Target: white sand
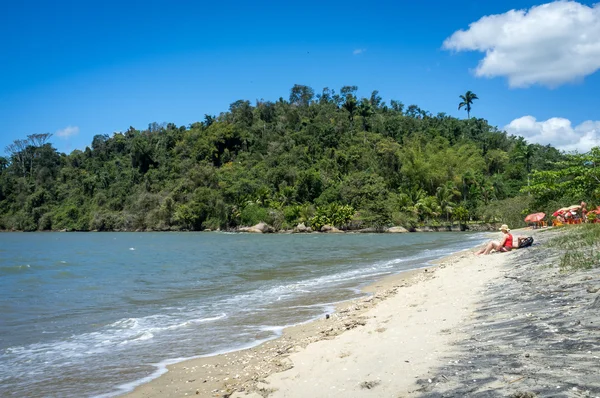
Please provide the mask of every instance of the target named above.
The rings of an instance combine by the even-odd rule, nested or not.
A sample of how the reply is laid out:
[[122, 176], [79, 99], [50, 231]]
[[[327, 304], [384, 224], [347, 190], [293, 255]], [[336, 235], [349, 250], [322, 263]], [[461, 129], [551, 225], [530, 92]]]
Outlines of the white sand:
[[[331, 340], [320, 341], [289, 357], [293, 364], [293, 368], [270, 376], [266, 379], [266, 388], [273, 390], [272, 397], [393, 397], [405, 396], [419, 387], [415, 383], [417, 378], [428, 378], [428, 372], [439, 365], [442, 357], [451, 354], [453, 342], [462, 337], [461, 324], [470, 318], [482, 293], [493, 278], [498, 277], [502, 266], [510, 255], [495, 255], [476, 257], [469, 253], [450, 266], [441, 266], [434, 270], [434, 278], [400, 289], [398, 294], [380, 303], [364, 314], [368, 319], [365, 326], [348, 331]], [[234, 397], [245, 395], [238, 392]]]

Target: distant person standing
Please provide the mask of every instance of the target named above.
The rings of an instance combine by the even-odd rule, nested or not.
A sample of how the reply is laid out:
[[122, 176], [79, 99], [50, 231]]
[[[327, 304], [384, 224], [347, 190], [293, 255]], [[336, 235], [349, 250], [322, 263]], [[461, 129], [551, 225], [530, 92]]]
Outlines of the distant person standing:
[[581, 204], [581, 210], [582, 220], [583, 222], [587, 222], [587, 215], [588, 211], [586, 206], [587, 206], [586, 202], [582, 201]]

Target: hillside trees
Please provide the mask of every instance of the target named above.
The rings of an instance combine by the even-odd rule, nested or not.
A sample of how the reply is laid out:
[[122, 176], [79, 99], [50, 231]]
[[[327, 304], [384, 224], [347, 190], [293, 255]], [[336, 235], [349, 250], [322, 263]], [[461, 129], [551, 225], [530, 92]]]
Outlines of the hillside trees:
[[296, 84], [290, 91], [289, 100], [236, 101], [219, 116], [204, 115], [202, 121], [186, 126], [151, 123], [146, 130], [130, 129], [110, 135], [95, 135], [89, 147], [60, 155], [49, 141], [51, 135], [34, 135], [8, 145], [5, 158], [0, 158], [0, 228], [23, 230], [162, 230], [231, 228], [265, 220], [281, 228], [291, 228], [301, 221], [318, 227], [324, 220], [340, 227], [382, 227], [394, 224], [418, 225], [485, 220], [500, 216], [487, 214], [484, 209], [509, 198], [540, 192], [539, 177], [532, 177], [530, 191], [523, 191], [529, 175], [536, 171], [557, 172], [556, 162], [573, 161], [553, 148], [530, 144], [499, 131], [482, 119], [459, 120], [442, 113], [435, 116], [413, 104], [407, 108], [400, 102], [393, 99], [388, 107], [376, 90], [365, 98], [359, 98], [357, 86], [344, 86], [338, 91], [326, 88], [316, 95], [311, 87]]

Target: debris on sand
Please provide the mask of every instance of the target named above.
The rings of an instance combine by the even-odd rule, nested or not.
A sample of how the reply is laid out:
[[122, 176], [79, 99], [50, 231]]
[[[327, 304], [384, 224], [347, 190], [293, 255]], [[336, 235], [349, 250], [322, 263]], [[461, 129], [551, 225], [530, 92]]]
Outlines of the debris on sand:
[[361, 383], [360, 382], [360, 387], [364, 389], [372, 389], [381, 383], [379, 380], [374, 380], [372, 381], [365, 381]]
[[531, 392], [517, 392], [510, 395], [509, 398], [537, 398], [537, 396], [535, 393]]

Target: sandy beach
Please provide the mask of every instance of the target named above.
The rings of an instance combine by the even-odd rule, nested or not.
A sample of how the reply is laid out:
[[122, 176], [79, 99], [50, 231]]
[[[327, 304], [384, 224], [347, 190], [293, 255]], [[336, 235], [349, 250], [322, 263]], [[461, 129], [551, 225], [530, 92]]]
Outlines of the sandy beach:
[[136, 389], [126, 397], [179, 397], [195, 395], [205, 397], [398, 397], [416, 396], [437, 397], [499, 397], [558, 396], [589, 397], [600, 396], [600, 327], [599, 270], [565, 274], [550, 266], [558, 253], [543, 245], [555, 232], [526, 231], [537, 239], [535, 246], [503, 254], [476, 256], [469, 250], [440, 260], [436, 266], [389, 277], [369, 287], [370, 296], [340, 305], [333, 314], [315, 321], [286, 329], [282, 337], [253, 348], [212, 357], [194, 359], [169, 366], [166, 374]]

